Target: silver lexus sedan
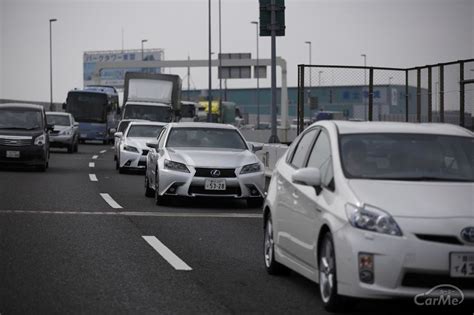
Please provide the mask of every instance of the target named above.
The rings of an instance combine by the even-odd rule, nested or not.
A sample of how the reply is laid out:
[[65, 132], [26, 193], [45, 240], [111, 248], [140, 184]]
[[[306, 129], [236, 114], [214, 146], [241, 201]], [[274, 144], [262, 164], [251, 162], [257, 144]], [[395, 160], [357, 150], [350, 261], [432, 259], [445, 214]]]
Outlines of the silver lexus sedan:
[[155, 197], [156, 204], [161, 204], [167, 197], [174, 196], [199, 197], [224, 197], [240, 199], [246, 199], [248, 207], [258, 207], [263, 203], [264, 189], [264, 166], [254, 153], [261, 148], [247, 143], [237, 128], [230, 125], [207, 123], [193, 123], [171, 123], [164, 127], [155, 142], [147, 143], [150, 148], [147, 158], [147, 165], [145, 179], [145, 196], [150, 197]]

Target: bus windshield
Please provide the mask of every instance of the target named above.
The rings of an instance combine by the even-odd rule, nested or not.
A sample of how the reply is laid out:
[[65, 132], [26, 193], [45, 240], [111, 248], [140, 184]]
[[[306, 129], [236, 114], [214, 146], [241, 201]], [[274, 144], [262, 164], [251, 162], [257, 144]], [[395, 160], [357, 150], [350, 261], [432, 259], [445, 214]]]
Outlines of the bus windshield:
[[172, 118], [171, 108], [164, 106], [142, 105], [130, 104], [126, 104], [124, 112], [123, 119], [139, 119], [160, 122], [170, 122]]
[[94, 122], [101, 123], [106, 122], [107, 117], [106, 114], [108, 99], [106, 94], [97, 93], [73, 92], [69, 92], [67, 100], [67, 111], [73, 115], [78, 122]]

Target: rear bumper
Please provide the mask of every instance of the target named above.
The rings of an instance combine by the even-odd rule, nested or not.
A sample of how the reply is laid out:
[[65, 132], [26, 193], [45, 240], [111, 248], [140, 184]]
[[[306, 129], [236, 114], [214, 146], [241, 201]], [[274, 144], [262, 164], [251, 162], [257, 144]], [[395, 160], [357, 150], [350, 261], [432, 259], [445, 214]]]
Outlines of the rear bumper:
[[[9, 146], [0, 146], [0, 165], [25, 165], [29, 166], [40, 165], [44, 165], [47, 159], [47, 152], [44, 146], [35, 146], [34, 145], [30, 146], [17, 147]], [[7, 157], [7, 153], [8, 151], [12, 152], [13, 151], [19, 152], [19, 157]]]
[[53, 147], [66, 147], [72, 145], [74, 140], [74, 136], [72, 135], [68, 136], [50, 136], [50, 146]]

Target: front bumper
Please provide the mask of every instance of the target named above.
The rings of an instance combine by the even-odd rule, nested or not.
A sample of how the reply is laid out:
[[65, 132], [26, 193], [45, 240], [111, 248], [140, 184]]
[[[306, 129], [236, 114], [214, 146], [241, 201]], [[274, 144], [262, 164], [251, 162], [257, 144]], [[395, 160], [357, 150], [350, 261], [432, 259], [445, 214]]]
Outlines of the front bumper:
[[[354, 228], [348, 223], [342, 228], [333, 234], [335, 242], [338, 283], [338, 293], [342, 295], [365, 298], [413, 298], [417, 295], [425, 293], [437, 285], [446, 284], [454, 285], [459, 288], [467, 299], [474, 298], [474, 283], [473, 278], [450, 278], [450, 252], [474, 253], [474, 247], [467, 245], [457, 245], [421, 240], [415, 234], [407, 233], [400, 237], [370, 232]], [[369, 284], [359, 281], [358, 253], [369, 253], [374, 255], [374, 284]]]
[[71, 146], [73, 143], [74, 139], [74, 135], [60, 135], [54, 136], [50, 135], [50, 146], [53, 147], [64, 147]]
[[[0, 146], [0, 164], [13, 165], [42, 166], [46, 162], [47, 158], [47, 154], [46, 150], [44, 146], [39, 146], [31, 145], [29, 146], [14, 147], [12, 146]], [[15, 151], [19, 152], [19, 157], [15, 158], [7, 157], [7, 151]]]
[[143, 171], [146, 167], [146, 160], [148, 152], [149, 151], [136, 153], [137, 152], [132, 152], [121, 149], [120, 152], [119, 166], [122, 168], [139, 169], [143, 169]]
[[[236, 173], [234, 177], [221, 177], [217, 178], [196, 176], [196, 169], [192, 167], [188, 166], [190, 173], [181, 172], [164, 169], [159, 169], [159, 191], [160, 195], [174, 195], [192, 197], [215, 197], [238, 198], [263, 198], [264, 194], [264, 184], [265, 180], [264, 171], [240, 175]], [[205, 182], [210, 179], [216, 179], [225, 180], [226, 186], [226, 190], [205, 190]]]

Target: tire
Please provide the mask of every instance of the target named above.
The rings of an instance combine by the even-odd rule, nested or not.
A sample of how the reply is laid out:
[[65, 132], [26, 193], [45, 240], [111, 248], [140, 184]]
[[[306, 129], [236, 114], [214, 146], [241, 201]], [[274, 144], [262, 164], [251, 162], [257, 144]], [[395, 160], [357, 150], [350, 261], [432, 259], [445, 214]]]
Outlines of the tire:
[[151, 198], [155, 196], [155, 191], [149, 187], [148, 177], [145, 174], [145, 196]]
[[247, 207], [250, 208], [259, 208], [263, 206], [264, 199], [260, 197], [256, 197], [252, 198], [247, 198]]
[[69, 153], [73, 153], [74, 151], [74, 143], [73, 143], [67, 147], [67, 152]]
[[285, 266], [281, 264], [275, 260], [274, 248], [273, 229], [272, 220], [269, 214], [265, 222], [264, 235], [264, 244], [263, 248], [265, 268], [268, 274], [273, 275], [279, 275], [288, 274], [290, 270]]
[[319, 288], [321, 299], [326, 310], [330, 312], [339, 312], [347, 309], [352, 301], [345, 297], [341, 296], [337, 293], [337, 274], [335, 253], [332, 235], [329, 231], [324, 234], [322, 239], [318, 254], [319, 264]]
[[115, 169], [118, 170], [120, 169], [119, 164], [118, 157], [115, 161]]
[[77, 138], [74, 144], [74, 147], [73, 152], [77, 153], [78, 152], [78, 148], [79, 144], [78, 146], [78, 141]]
[[121, 167], [118, 167], [119, 174], [124, 174], [125, 173], [125, 169]]
[[155, 188], [159, 185], [157, 185], [158, 181], [156, 177], [155, 180], [155, 187], [154, 194], [155, 204], [158, 205], [165, 205], [167, 200], [166, 197], [167, 196], [160, 196], [159, 193], [159, 189]]

